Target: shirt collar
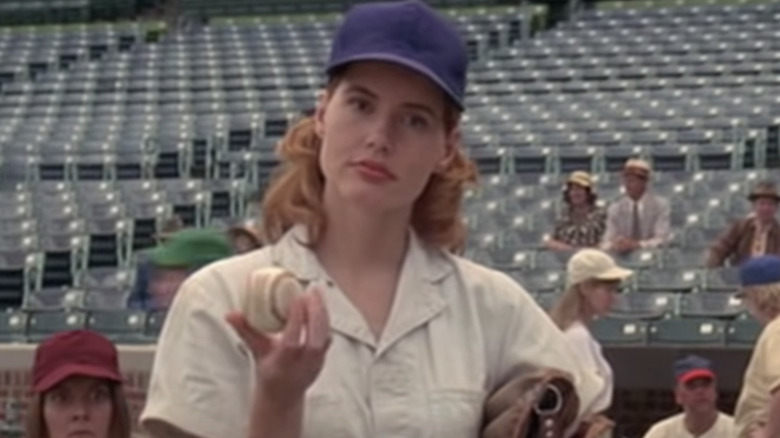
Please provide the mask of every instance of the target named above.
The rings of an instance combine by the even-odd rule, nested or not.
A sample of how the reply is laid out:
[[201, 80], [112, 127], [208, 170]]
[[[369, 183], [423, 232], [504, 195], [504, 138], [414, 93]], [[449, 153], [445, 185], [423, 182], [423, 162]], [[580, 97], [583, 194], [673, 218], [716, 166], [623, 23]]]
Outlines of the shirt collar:
[[[271, 258], [273, 265], [281, 267], [288, 270], [301, 280], [306, 281], [313, 281], [326, 279], [327, 275], [322, 268], [315, 254], [306, 244], [308, 240], [308, 233], [305, 225], [295, 225], [276, 243], [271, 248]], [[438, 282], [448, 275], [452, 270], [452, 264], [446, 255], [441, 251], [427, 247], [411, 228], [408, 236], [410, 240], [405, 257], [404, 266], [414, 267], [421, 278], [431, 282]]]

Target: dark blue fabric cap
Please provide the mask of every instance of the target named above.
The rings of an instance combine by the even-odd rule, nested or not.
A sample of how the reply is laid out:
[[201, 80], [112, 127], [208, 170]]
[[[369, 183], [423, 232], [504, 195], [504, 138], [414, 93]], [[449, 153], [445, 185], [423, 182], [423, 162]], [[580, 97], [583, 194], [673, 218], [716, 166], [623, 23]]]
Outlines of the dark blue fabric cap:
[[674, 368], [675, 379], [679, 382], [684, 383], [699, 378], [708, 378], [713, 379], [715, 375], [712, 369], [710, 360], [694, 355], [690, 355], [675, 361]]
[[453, 101], [459, 108], [463, 110], [468, 66], [468, 58], [465, 43], [456, 25], [420, 0], [357, 4], [348, 11], [334, 38], [326, 71], [330, 75], [336, 69], [354, 61], [386, 61], [407, 67], [425, 76], [437, 84]]
[[740, 280], [743, 287], [764, 285], [776, 283], [780, 283], [780, 257], [773, 255], [766, 255], [746, 260], [740, 267]]

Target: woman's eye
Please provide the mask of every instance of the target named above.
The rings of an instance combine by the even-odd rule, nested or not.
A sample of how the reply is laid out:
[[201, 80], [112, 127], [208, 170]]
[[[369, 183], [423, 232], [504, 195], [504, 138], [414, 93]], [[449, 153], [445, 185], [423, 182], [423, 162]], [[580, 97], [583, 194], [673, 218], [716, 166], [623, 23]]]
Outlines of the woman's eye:
[[351, 106], [358, 110], [359, 111], [363, 112], [367, 111], [369, 107], [369, 103], [366, 99], [358, 98], [351, 98], [348, 102], [350, 106]]
[[92, 392], [91, 397], [94, 401], [101, 401], [105, 400], [109, 398], [109, 391], [104, 388], [100, 388], [102, 389], [97, 389]]
[[406, 123], [410, 126], [414, 128], [423, 129], [428, 127], [429, 125], [427, 118], [417, 115], [410, 115], [406, 117]]

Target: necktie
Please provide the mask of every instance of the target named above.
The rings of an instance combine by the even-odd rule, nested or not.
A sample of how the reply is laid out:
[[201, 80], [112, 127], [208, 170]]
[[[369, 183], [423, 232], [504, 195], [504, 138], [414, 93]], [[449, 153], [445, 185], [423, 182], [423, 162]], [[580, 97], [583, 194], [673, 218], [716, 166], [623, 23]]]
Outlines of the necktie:
[[641, 240], [641, 234], [642, 236], [641, 228], [639, 212], [639, 207], [638, 202], [634, 202], [633, 205], [632, 226], [631, 233], [631, 238], [638, 241]]

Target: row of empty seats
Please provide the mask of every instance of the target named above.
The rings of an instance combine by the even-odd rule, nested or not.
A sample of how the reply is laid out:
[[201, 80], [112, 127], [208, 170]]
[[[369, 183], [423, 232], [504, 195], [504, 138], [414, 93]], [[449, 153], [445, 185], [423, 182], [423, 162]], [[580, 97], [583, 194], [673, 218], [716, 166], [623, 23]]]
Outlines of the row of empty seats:
[[[640, 346], [647, 345], [705, 347], [750, 347], [760, 331], [760, 325], [753, 319], [743, 316], [728, 320], [695, 316], [697, 317], [668, 317], [650, 320], [634, 319], [623, 317], [607, 317], [596, 321], [593, 325], [594, 336], [607, 346]], [[37, 342], [59, 331], [83, 328], [87, 328], [101, 332], [117, 343], [154, 343], [165, 317], [165, 312], [148, 312], [140, 310], [119, 309], [115, 310], [18, 310], [0, 313], [0, 342]]]

